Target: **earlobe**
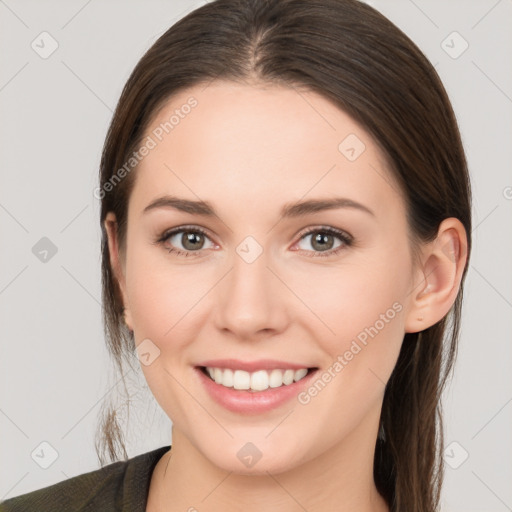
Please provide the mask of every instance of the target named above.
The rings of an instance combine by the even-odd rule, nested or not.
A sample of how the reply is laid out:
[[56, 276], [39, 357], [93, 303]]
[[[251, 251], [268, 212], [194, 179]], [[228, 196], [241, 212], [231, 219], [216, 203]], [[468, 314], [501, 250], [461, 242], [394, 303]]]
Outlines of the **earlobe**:
[[418, 278], [411, 293], [411, 305], [406, 319], [405, 332], [413, 333], [421, 331], [435, 324], [448, 314], [458, 294], [467, 256], [467, 239], [466, 232], [461, 222], [455, 218], [447, 218], [440, 224], [436, 239], [425, 247], [421, 266], [418, 270]]
[[105, 219], [104, 224], [108, 239], [110, 262], [113, 274], [119, 286], [124, 307], [123, 312], [124, 320], [129, 329], [133, 331], [132, 324], [131, 313], [128, 305], [126, 290], [125, 277], [120, 256], [117, 233], [118, 224], [114, 212], [108, 212]]

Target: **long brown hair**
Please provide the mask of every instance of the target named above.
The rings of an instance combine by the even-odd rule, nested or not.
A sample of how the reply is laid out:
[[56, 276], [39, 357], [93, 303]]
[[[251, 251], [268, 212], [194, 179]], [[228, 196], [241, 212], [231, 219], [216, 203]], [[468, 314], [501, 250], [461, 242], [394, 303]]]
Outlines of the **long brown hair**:
[[[103, 223], [108, 211], [114, 212], [117, 219], [120, 252], [125, 250], [127, 207], [136, 174], [136, 165], [119, 180], [119, 171], [137, 148], [150, 120], [173, 94], [192, 86], [219, 78], [241, 83], [254, 80], [291, 87], [304, 87], [332, 101], [364, 127], [383, 151], [405, 197], [412, 248], [434, 239], [441, 220], [450, 217], [458, 218], [466, 229], [468, 261], [471, 247], [471, 193], [466, 160], [456, 119], [447, 94], [435, 69], [414, 43], [388, 19], [371, 7], [356, 0], [215, 0], [188, 14], [164, 33], [139, 61], [123, 89], [107, 135], [101, 160], [99, 194], [101, 201], [103, 314], [107, 346], [123, 379], [124, 362], [132, 365], [135, 348], [133, 335], [123, 323], [123, 303], [110, 264], [107, 236]], [[439, 322], [421, 332], [405, 334], [397, 364], [386, 386], [374, 461], [374, 478], [378, 489], [394, 512], [431, 512], [438, 509], [443, 475], [443, 439], [441, 393], [453, 366], [458, 342], [466, 264], [459, 292], [449, 314]], [[114, 406], [103, 407], [97, 433], [96, 448], [102, 465], [107, 451], [112, 461], [127, 457], [122, 433]]]

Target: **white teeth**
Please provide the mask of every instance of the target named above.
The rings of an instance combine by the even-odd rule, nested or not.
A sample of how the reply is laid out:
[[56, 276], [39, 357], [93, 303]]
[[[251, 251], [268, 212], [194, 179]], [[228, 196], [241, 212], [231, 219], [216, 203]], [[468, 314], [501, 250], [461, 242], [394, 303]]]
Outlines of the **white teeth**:
[[241, 370], [236, 370], [207, 367], [207, 372], [216, 383], [227, 387], [231, 387], [238, 390], [244, 390], [263, 391], [269, 388], [276, 388], [285, 385], [289, 385], [300, 380], [306, 376], [309, 371], [305, 368], [297, 370], [289, 369], [284, 370], [278, 369], [274, 369], [268, 372], [265, 370], [259, 370], [251, 373]]
[[269, 379], [269, 385], [272, 389], [273, 388], [279, 387], [283, 385], [283, 371], [278, 369], [275, 369], [271, 371]]
[[250, 388], [253, 390], [260, 391], [268, 389], [269, 385], [269, 376], [266, 370], [261, 370], [255, 372], [251, 374], [250, 381]]

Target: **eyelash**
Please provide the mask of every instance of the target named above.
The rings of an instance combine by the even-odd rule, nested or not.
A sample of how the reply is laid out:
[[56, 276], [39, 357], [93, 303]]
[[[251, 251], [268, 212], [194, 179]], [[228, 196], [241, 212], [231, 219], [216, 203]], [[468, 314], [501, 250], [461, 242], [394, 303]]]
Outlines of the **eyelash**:
[[[322, 233], [335, 236], [343, 242], [338, 248], [325, 251], [316, 252], [308, 257], [329, 257], [337, 255], [340, 252], [347, 247], [350, 247], [353, 243], [353, 237], [345, 232], [331, 227], [323, 226], [304, 231], [299, 234], [299, 241], [313, 233]], [[209, 238], [210, 238], [206, 231], [201, 228], [194, 226], [183, 226], [165, 232], [156, 239], [155, 243], [163, 245], [171, 236], [181, 232], [186, 232], [199, 233]], [[190, 255], [197, 256], [193, 253], [198, 253], [201, 251], [185, 251], [171, 247], [166, 249], [169, 253], [173, 253], [179, 256], [189, 257]]]

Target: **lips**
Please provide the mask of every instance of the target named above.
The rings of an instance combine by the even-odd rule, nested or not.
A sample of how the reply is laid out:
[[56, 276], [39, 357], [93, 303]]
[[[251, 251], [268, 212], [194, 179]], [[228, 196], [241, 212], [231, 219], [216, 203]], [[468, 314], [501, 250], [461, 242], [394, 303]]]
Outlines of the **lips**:
[[[274, 388], [269, 388], [263, 391], [242, 390], [226, 387], [215, 382], [204, 370], [202, 366], [196, 366], [194, 371], [200, 384], [205, 391], [207, 396], [223, 408], [235, 413], [253, 415], [264, 414], [290, 403], [294, 399], [309, 385], [318, 373], [318, 369], [308, 371], [307, 375], [301, 379], [288, 385], [284, 385]], [[203, 362], [206, 363], [220, 364], [220, 360]], [[283, 367], [283, 361], [271, 362], [277, 364]], [[295, 364], [291, 366], [304, 368], [304, 366]], [[254, 367], [255, 362], [251, 362], [249, 366]], [[224, 368], [228, 368], [233, 364], [231, 363]], [[255, 364], [259, 365], [263, 363], [259, 361]], [[261, 369], [261, 365], [257, 368]], [[287, 370], [293, 370], [289, 368]]]

